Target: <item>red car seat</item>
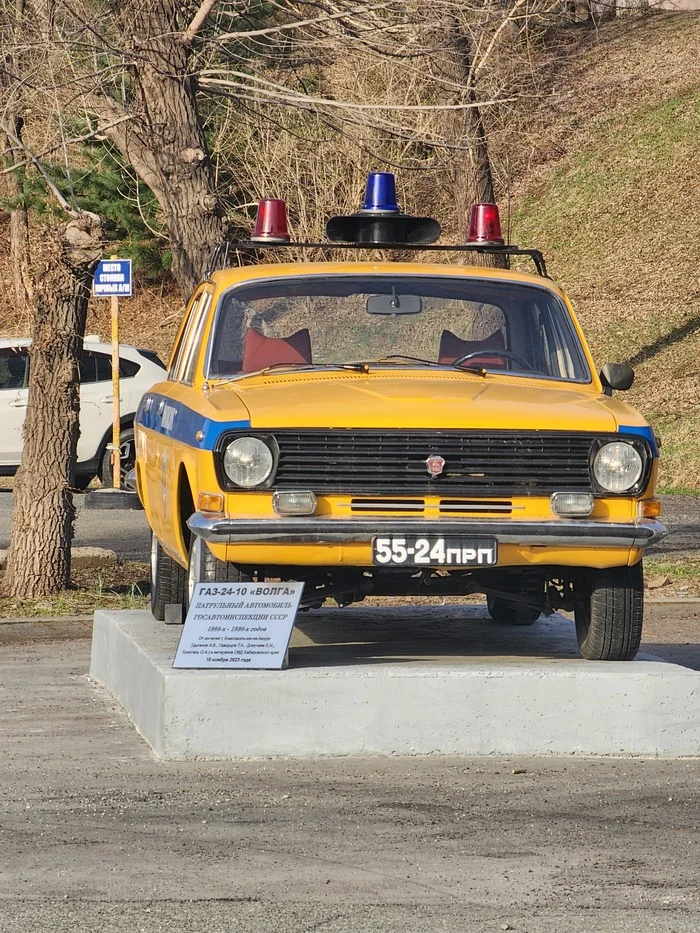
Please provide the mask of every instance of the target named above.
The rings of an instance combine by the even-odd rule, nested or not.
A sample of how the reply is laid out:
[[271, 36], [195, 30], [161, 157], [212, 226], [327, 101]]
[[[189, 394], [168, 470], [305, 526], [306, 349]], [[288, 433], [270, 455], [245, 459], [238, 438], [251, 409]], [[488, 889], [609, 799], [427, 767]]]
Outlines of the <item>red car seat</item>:
[[253, 372], [277, 364], [312, 363], [309, 329], [303, 329], [285, 338], [267, 337], [254, 328], [250, 328], [246, 331], [241, 372]]

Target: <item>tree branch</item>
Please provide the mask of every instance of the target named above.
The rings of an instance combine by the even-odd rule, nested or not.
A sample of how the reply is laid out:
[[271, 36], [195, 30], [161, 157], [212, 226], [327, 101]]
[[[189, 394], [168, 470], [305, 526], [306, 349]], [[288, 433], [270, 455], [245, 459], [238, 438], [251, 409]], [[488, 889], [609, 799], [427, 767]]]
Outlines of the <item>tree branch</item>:
[[203, 0], [186, 30], [179, 37], [182, 44], [189, 46], [192, 42], [202, 27], [207, 17], [215, 5], [217, 0]]
[[[101, 126], [90, 132], [81, 136], [68, 139], [64, 142], [58, 143], [43, 150], [34, 157], [38, 159], [41, 159], [64, 146], [72, 145], [78, 143], [94, 138], [112, 127], [134, 118], [130, 115], [125, 115], [105, 126]], [[0, 171], [0, 175], [6, 175], [18, 169], [33, 163], [33, 158], [31, 157], [21, 162], [17, 162], [10, 166]]]
[[54, 196], [60, 206], [70, 217], [75, 218], [80, 216], [81, 212], [74, 209], [63, 196], [49, 175], [43, 164], [40, 160], [11, 130], [4, 122], [0, 121], [0, 128], [7, 138], [12, 140], [19, 149], [24, 152], [28, 159], [29, 163], [33, 164], [43, 179], [47, 187]]

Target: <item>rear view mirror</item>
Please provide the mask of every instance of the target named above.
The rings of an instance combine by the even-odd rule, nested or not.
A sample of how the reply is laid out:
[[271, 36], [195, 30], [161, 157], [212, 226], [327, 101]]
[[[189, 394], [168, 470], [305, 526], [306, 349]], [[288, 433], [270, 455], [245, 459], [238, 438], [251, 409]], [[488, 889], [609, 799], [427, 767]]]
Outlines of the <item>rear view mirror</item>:
[[370, 296], [367, 300], [367, 310], [368, 314], [383, 315], [414, 314], [422, 312], [422, 300], [420, 296], [410, 295], [399, 295], [394, 291], [392, 295], [376, 295]]
[[628, 364], [622, 363], [607, 363], [602, 368], [600, 372], [600, 378], [605, 390], [605, 394], [611, 394], [611, 390], [616, 390], [625, 391], [631, 388], [634, 381], [635, 375], [634, 370]]

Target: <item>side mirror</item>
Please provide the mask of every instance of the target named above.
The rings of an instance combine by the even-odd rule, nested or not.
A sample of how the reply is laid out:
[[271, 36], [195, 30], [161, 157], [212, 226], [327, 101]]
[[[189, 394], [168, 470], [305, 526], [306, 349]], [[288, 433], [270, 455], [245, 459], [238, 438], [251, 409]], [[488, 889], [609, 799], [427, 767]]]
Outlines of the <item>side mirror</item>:
[[631, 388], [634, 381], [635, 375], [634, 370], [628, 364], [620, 363], [607, 363], [602, 368], [599, 375], [606, 395], [611, 395], [613, 390], [625, 391]]

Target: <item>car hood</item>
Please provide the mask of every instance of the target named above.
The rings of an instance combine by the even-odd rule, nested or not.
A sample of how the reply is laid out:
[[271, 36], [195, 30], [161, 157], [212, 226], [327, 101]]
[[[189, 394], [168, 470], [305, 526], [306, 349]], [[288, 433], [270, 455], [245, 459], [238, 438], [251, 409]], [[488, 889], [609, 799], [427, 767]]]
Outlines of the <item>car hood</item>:
[[620, 423], [643, 426], [647, 423], [632, 409], [617, 400], [598, 393], [589, 386], [555, 384], [541, 380], [494, 377], [476, 377], [461, 373], [399, 374], [381, 371], [368, 374], [326, 372], [253, 376], [211, 392], [208, 400], [214, 409], [222, 412], [231, 411], [234, 394], [248, 409], [252, 429], [301, 428], [511, 429], [615, 432]]

